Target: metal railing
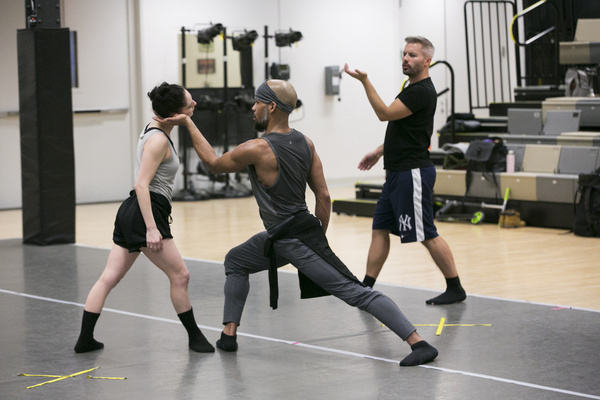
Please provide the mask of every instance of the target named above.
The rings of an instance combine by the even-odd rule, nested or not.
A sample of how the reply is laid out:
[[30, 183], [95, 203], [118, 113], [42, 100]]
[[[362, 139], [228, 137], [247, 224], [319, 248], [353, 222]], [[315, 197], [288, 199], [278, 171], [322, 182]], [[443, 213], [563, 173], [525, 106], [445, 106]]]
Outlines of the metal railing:
[[[511, 38], [516, 45], [528, 49], [533, 44], [553, 33], [553, 37], [551, 39], [551, 44], [553, 48], [553, 60], [549, 61], [553, 66], [553, 72], [552, 77], [557, 85], [560, 83], [559, 70], [559, 55], [558, 18], [558, 11], [555, 4], [546, 0], [541, 0], [536, 3], [526, 8], [519, 13], [515, 14], [511, 22], [510, 29]], [[518, 40], [519, 37], [518, 32], [515, 36], [514, 32], [518, 24], [516, 22], [530, 13], [534, 11], [539, 12], [539, 7], [548, 6], [553, 11], [554, 21], [554, 26], [551, 26], [536, 34], [522, 42]], [[522, 79], [527, 79], [530, 77], [522, 77]]]
[[519, 50], [517, 46], [509, 41], [512, 33], [508, 28], [512, 18], [516, 13], [516, 6], [512, 1], [504, 0], [499, 1], [471, 0], [465, 3], [464, 8], [466, 47], [470, 113], [475, 109], [487, 109], [490, 103], [499, 102], [512, 102], [514, 98], [514, 90], [521, 75]]

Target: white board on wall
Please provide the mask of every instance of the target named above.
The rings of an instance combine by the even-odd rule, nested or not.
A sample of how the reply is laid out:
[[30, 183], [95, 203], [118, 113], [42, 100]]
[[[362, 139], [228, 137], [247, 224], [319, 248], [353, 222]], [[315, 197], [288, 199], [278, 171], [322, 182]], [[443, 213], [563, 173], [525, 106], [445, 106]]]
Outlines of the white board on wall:
[[[190, 88], [217, 88], [224, 87], [224, 40], [222, 35], [217, 36], [210, 44], [202, 44], [197, 42], [197, 33], [186, 33], [185, 36], [185, 87]], [[239, 52], [234, 50], [232, 46], [231, 40], [227, 39], [227, 87], [241, 87], [240, 57]], [[178, 34], [179, 50], [179, 64], [183, 63], [181, 51], [181, 45], [182, 35]], [[183, 70], [180, 68], [179, 78], [182, 83]]]

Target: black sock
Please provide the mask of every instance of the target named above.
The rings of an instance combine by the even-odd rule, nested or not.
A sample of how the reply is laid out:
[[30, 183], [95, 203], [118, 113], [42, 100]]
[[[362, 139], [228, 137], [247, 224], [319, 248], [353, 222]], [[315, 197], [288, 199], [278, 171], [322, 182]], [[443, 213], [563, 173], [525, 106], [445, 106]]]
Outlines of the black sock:
[[189, 348], [193, 350], [193, 351], [205, 353], [215, 351], [214, 347], [210, 344], [196, 324], [193, 312], [193, 308], [188, 311], [183, 313], [178, 314], [178, 316], [188, 333], [189, 341]]
[[438, 296], [432, 299], [426, 300], [426, 304], [435, 305], [439, 305], [450, 304], [463, 301], [467, 298], [465, 290], [461, 286], [459, 276], [452, 278], [446, 278], [447, 288], [445, 292]]
[[76, 353], [82, 353], [100, 349], [104, 347], [103, 343], [97, 341], [93, 338], [93, 334], [95, 326], [100, 314], [96, 313], [92, 313], [85, 310], [84, 309], [83, 314], [80, 335], [74, 349]]
[[456, 289], [462, 289], [462, 288], [459, 277], [457, 276], [453, 278], [446, 278], [447, 287], [449, 288]]
[[411, 346], [412, 352], [400, 362], [400, 366], [414, 366], [423, 364], [429, 362], [433, 360], [437, 357], [438, 353], [437, 349], [430, 345], [425, 341], [423, 340], [416, 343]]
[[216, 344], [218, 348], [222, 349], [222, 350], [230, 352], [234, 352], [238, 350], [238, 345], [236, 339], [237, 339], [237, 335], [232, 335], [234, 336], [227, 335], [223, 332], [222, 331], [220, 340], [218, 340]]
[[374, 278], [366, 274], [363, 280], [363, 284], [372, 288], [373, 288], [374, 285], [376, 281], [376, 278]]

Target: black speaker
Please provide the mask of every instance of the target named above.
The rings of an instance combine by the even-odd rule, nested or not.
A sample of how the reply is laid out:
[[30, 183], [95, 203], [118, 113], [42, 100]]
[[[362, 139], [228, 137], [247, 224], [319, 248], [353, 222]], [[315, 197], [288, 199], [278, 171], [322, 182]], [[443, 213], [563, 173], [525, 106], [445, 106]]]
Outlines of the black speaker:
[[60, 0], [25, 0], [26, 23], [26, 27], [32, 29], [43, 28], [41, 29], [61, 28], [60, 5]]
[[64, 28], [59, 29], [25, 29], [17, 31], [18, 54], [22, 189], [23, 243], [43, 245], [75, 242], [75, 175], [73, 133], [73, 119], [71, 86], [69, 29]]

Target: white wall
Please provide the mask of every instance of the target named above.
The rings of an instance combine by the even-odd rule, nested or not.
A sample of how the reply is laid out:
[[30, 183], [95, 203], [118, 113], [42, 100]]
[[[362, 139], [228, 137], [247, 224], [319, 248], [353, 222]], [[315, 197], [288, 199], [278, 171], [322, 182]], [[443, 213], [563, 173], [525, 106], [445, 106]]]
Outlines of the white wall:
[[[277, 48], [272, 38], [269, 43], [270, 62], [281, 62], [291, 65], [291, 80], [304, 104], [304, 110], [292, 114], [293, 126], [312, 138], [323, 161], [327, 180], [331, 183], [383, 177], [381, 164], [369, 172], [359, 172], [356, 167], [363, 155], [384, 141], [385, 123], [378, 121], [369, 105], [361, 85], [346, 75], [341, 79], [341, 96], [325, 96], [325, 66], [350, 64], [351, 67], [366, 70], [386, 104], [394, 99], [404, 78], [401, 73], [401, 52], [404, 47], [404, 37], [415, 34], [429, 37], [436, 47], [436, 60], [444, 59], [454, 67], [457, 87], [456, 111], [466, 111], [468, 107], [462, 10], [464, 0], [435, 0], [424, 2], [413, 0], [380, 0], [369, 2], [362, 0], [263, 0], [252, 2], [244, 0], [85, 0], [64, 0], [64, 25], [79, 33], [80, 88], [73, 91], [74, 108], [128, 108], [128, 113], [112, 115], [78, 115], [74, 116], [76, 156], [77, 203], [123, 199], [131, 186], [134, 149], [132, 142], [145, 122], [152, 118], [146, 92], [162, 81], [179, 82], [180, 68], [178, 36], [182, 26], [201, 30], [210, 23], [222, 23], [229, 30], [255, 29], [261, 36], [254, 44], [254, 85], [260, 84], [264, 78], [264, 26], [268, 24], [270, 33], [291, 28], [302, 32], [304, 38], [290, 48]], [[21, 0], [6, 0], [0, 19], [0, 71], [1, 80], [0, 112], [18, 108], [18, 93], [16, 59], [16, 29], [24, 27], [24, 8]], [[2, 117], [0, 121], [0, 208], [20, 207], [20, 159], [18, 117]], [[444, 67], [432, 68], [432, 76], [439, 91], [449, 86], [449, 77]], [[448, 116], [450, 96], [445, 95], [439, 98], [436, 128], [440, 127]]]
[[[357, 168], [358, 163], [365, 154], [383, 142], [386, 124], [379, 121], [369, 105], [361, 83], [344, 74], [340, 83], [340, 97], [325, 96], [325, 66], [336, 65], [342, 68], [346, 62], [352, 67], [367, 71], [373, 83], [386, 103], [391, 103], [399, 91], [400, 83], [400, 59], [398, 48], [401, 39], [397, 29], [398, 6], [396, 0], [385, 0], [370, 2], [367, 9], [364, 1], [327, 2], [316, 0], [302, 2], [284, 1], [282, 8], [282, 28], [289, 24], [303, 32], [304, 38], [295, 49], [286, 49], [285, 61], [290, 63], [292, 70], [291, 82], [295, 85], [299, 95], [305, 105], [305, 117], [296, 124], [297, 128], [312, 138], [323, 163], [327, 180], [383, 177], [382, 165], [378, 165], [370, 172], [360, 172]], [[307, 14], [306, 9], [314, 11]]]
[[125, 109], [127, 112], [111, 114], [74, 114], [74, 137], [76, 180], [76, 202], [82, 203], [121, 200], [129, 194], [133, 180], [133, 172], [131, 159], [135, 149], [132, 145], [132, 137], [140, 133], [142, 127], [132, 128], [130, 120], [131, 116], [129, 77], [130, 68], [128, 59], [129, 45], [128, 37], [127, 2], [122, 0], [64, 0], [63, 6], [64, 10], [63, 26], [77, 32], [79, 69], [79, 87], [72, 90], [74, 110], [99, 109]]
[[[82, 203], [120, 200], [128, 194], [133, 181], [132, 156], [132, 137], [130, 101], [128, 46], [128, 11], [127, 2], [122, 0], [64, 0], [62, 4], [62, 25], [77, 33], [78, 45], [79, 87], [72, 90], [73, 110], [124, 109], [128, 111], [115, 114], [75, 114], [73, 119], [74, 137], [76, 202]], [[17, 111], [19, 107], [17, 49], [16, 32], [25, 27], [25, 13], [24, 2], [20, 0], [4, 0], [2, 13], [0, 13], [0, 71], [1, 81], [0, 112]], [[0, 117], [0, 209], [21, 207], [21, 170], [19, 116]]]
[[[18, 91], [17, 40], [17, 29], [25, 27], [25, 13], [23, 1], [11, 0], [2, 2], [2, 10], [0, 14], [0, 112], [18, 111], [19, 106]], [[19, 119], [17, 115], [0, 117], [0, 208], [21, 207], [21, 177]]]
[[[294, 85], [305, 108], [292, 114], [293, 126], [312, 138], [323, 161], [326, 178], [331, 182], [380, 177], [384, 174], [381, 164], [366, 172], [361, 172], [355, 167], [365, 153], [382, 143], [386, 124], [379, 122], [369, 105], [361, 85], [346, 75], [341, 79], [341, 96], [325, 96], [325, 66], [336, 65], [342, 68], [346, 61], [353, 67], [366, 70], [384, 100], [391, 103], [398, 92], [403, 79], [400, 66], [401, 51], [404, 47], [404, 37], [415, 34], [431, 37], [438, 48], [438, 54], [444, 54], [444, 0], [435, 0], [442, 6], [425, 9], [418, 1], [378, 0], [365, 5], [364, 0], [327, 1], [313, 0], [296, 1], [286, 0], [265, 0], [258, 2], [235, 0], [217, 2], [174, 0], [168, 3], [158, 0], [141, 2], [143, 84], [148, 88], [162, 80], [179, 80], [178, 49], [177, 35], [182, 27], [202, 29], [210, 23], [222, 23], [228, 30], [255, 29], [262, 37], [253, 45], [255, 87], [264, 80], [264, 25], [268, 25], [270, 31], [294, 29], [302, 32], [304, 39], [288, 48], [276, 48], [272, 39], [269, 45], [269, 61], [289, 64], [291, 68], [290, 82]], [[447, 96], [442, 98], [436, 123], [440, 127], [445, 121], [449, 108]], [[434, 78], [440, 89], [446, 88], [446, 76], [442, 69]], [[438, 144], [434, 134], [433, 143]], [[423, 18], [414, 18], [421, 13]]]

